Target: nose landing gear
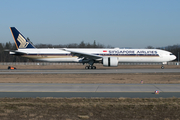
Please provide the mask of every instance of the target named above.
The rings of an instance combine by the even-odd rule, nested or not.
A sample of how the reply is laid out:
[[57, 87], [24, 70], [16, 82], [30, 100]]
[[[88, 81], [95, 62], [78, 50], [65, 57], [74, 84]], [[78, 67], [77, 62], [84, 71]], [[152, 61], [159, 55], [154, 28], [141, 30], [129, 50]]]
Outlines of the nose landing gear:
[[164, 65], [168, 63], [166, 62], [162, 62], [161, 70], [162, 69], [164, 69]]

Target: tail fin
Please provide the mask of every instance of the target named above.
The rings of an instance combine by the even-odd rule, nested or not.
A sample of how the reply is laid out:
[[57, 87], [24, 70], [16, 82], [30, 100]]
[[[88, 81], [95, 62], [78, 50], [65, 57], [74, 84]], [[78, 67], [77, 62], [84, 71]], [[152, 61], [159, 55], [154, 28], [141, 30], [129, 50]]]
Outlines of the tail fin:
[[35, 48], [35, 46], [28, 40], [14, 27], [10, 27], [11, 32], [15, 42], [17, 49], [26, 48]]

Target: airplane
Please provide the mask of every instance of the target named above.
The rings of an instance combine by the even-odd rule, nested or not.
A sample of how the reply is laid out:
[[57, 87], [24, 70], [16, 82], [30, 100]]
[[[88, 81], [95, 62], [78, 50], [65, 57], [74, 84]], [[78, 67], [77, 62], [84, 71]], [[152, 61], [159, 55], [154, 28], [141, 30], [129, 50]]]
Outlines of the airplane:
[[117, 67], [119, 62], [120, 63], [132, 63], [136, 62], [140, 63], [141, 62], [145, 63], [149, 62], [153, 63], [154, 62], [162, 63], [162, 64], [161, 68], [164, 69], [164, 64], [167, 64], [167, 62], [176, 59], [176, 56], [171, 53], [171, 52], [163, 50], [157, 49], [125, 49], [113, 48], [115, 49], [101, 48], [97, 49], [91, 48], [92, 49], [83, 48], [79, 49], [75, 48], [37, 48], [28, 40], [14, 27], [10, 27], [10, 30], [14, 39], [17, 50], [13, 50], [8, 52], [12, 55], [14, 55], [24, 57], [31, 59], [38, 60], [36, 61], [50, 62], [54, 62], [75, 63], [81, 63], [83, 64], [88, 63], [89, 65], [84, 67], [86, 68], [84, 69], [96, 69], [96, 66], [94, 66], [94, 63], [102, 63], [103, 66], [108, 67]]

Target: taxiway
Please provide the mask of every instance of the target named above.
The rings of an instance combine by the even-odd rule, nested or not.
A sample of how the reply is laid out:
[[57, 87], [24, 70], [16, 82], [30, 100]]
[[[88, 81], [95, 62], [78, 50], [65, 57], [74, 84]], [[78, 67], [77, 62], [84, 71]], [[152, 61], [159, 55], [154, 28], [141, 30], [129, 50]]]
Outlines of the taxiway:
[[76, 70], [68, 69], [70, 70], [64, 69], [54, 70], [38, 69], [40, 70], [34, 69], [35, 70], [29, 69], [30, 70], [25, 69], [15, 70], [2, 70], [1, 68], [0, 73], [1, 74], [85, 74], [100, 73], [98, 74], [107, 73], [105, 74], [112, 73], [176, 73], [180, 72], [180, 69], [102, 69], [90, 70], [92, 69], [88, 70], [83, 69], [79, 70], [81, 69]]
[[[180, 84], [70, 84], [50, 83], [0, 83], [0, 97], [51, 97], [85, 97], [89, 98], [94, 97], [120, 97], [139, 98], [163, 97], [165, 98], [170, 97], [180, 97]], [[156, 90], [157, 90], [161, 93], [158, 95], [154, 94], [155, 89]]]

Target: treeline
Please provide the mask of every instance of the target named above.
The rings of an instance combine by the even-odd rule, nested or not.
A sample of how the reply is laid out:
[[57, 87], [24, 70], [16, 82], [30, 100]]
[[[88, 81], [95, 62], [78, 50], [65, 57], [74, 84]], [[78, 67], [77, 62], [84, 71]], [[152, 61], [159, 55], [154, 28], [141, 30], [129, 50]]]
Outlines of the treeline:
[[38, 48], [103, 48], [108, 47], [108, 48], [112, 46], [105, 46], [102, 44], [97, 43], [99, 44], [97, 44], [95, 40], [92, 44], [88, 43], [84, 43], [84, 41], [80, 42], [79, 44], [75, 43], [67, 44], [63, 45], [59, 44], [59, 45], [45, 44], [40, 44], [34, 45]]
[[[7, 43], [3, 44], [5, 43], [0, 43], [0, 62], [34, 62], [33, 60], [29, 59], [16, 56], [11, 55], [10, 56], [8, 51], [11, 50], [17, 50], [16, 45], [14, 43], [7, 42]], [[59, 44], [60, 45], [44, 44], [36, 44], [35, 46], [38, 48], [113, 48], [110, 46], [106, 46], [102, 44], [96, 44], [96, 42], [95, 40], [92, 44], [88, 43], [84, 43], [84, 41], [80, 42], [79, 44], [75, 43], [63, 45]], [[178, 52], [180, 55], [179, 51], [180, 53], [180, 45], [172, 45], [174, 46], [170, 46], [158, 48], [156, 49], [161, 49], [169, 51], [173, 53], [177, 57], [175, 61], [179, 60], [178, 59]], [[145, 48], [154, 49], [154, 47], [150, 46], [149, 46]]]

